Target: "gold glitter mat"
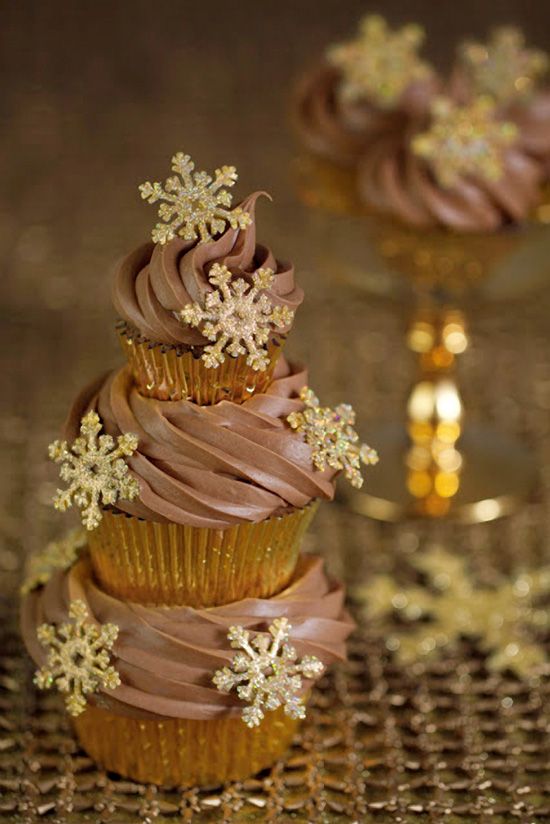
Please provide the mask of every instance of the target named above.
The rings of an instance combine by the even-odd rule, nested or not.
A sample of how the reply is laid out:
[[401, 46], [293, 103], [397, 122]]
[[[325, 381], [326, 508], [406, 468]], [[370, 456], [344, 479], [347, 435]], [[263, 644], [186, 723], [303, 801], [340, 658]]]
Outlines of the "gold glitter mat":
[[[46, 458], [46, 445], [56, 437], [69, 404], [81, 386], [120, 361], [109, 299], [109, 273], [115, 260], [144, 240], [152, 217], [138, 197], [137, 182], [164, 169], [173, 151], [187, 150], [203, 169], [234, 162], [239, 172], [239, 194], [263, 187], [275, 196], [272, 204], [263, 201], [258, 218], [261, 242], [269, 242], [280, 257], [293, 257], [307, 296], [286, 349], [311, 367], [310, 384], [326, 404], [353, 403], [361, 435], [369, 442], [369, 421], [399, 416], [414, 374], [414, 360], [403, 344], [407, 313], [345, 288], [335, 278], [347, 264], [358, 260], [368, 276], [368, 250], [360, 237], [353, 248], [335, 221], [298, 207], [290, 184], [291, 142], [281, 121], [290, 85], [308, 55], [319, 54], [330, 28], [345, 32], [364, 8], [324, 2], [277, 3], [277, 37], [266, 38], [264, 7], [250, 0], [231, 5], [164, 3], [152, 5], [119, 0], [104, 19], [96, 3], [7, 3], [2, 20], [6, 66], [11, 67], [0, 105], [0, 178], [3, 188], [0, 245], [6, 276], [0, 279], [0, 452], [3, 470], [0, 483], [0, 821], [33, 824], [204, 822], [435, 822], [443, 824], [535, 824], [550, 820], [550, 678], [529, 682], [486, 671], [486, 658], [466, 642], [427, 667], [398, 665], [371, 628], [360, 627], [350, 644], [350, 663], [326, 676], [314, 694], [308, 719], [284, 762], [243, 784], [205, 790], [169, 791], [135, 784], [100, 771], [75, 745], [55, 695], [33, 691], [31, 664], [23, 653], [17, 631], [17, 591], [24, 556], [63, 534], [70, 522], [50, 506], [57, 474]], [[460, 527], [451, 523], [378, 525], [349, 514], [337, 504], [320, 508], [307, 548], [326, 555], [333, 570], [355, 585], [369, 580], [372, 574], [406, 570], [412, 554], [435, 545], [468, 557], [480, 580], [491, 580], [492, 573], [548, 563], [550, 543], [550, 472], [541, 471], [537, 497], [514, 516], [492, 524]], [[550, 459], [550, 361], [549, 300], [536, 298], [531, 305], [495, 308], [469, 319], [473, 345], [461, 358], [460, 376], [468, 414], [518, 436], [535, 450], [542, 467]], [[446, 53], [444, 11], [429, 7], [439, 24], [438, 49]], [[517, 3], [503, 3], [502, 19], [522, 15]], [[406, 17], [412, 19], [426, 13], [426, 4], [412, 3]], [[469, 26], [484, 29], [476, 16], [480, 4], [470, 7]], [[400, 16], [402, 3], [387, 2], [385, 12]], [[297, 43], [301, 48], [288, 48], [282, 61], [280, 44]], [[240, 32], [228, 45], [227, 31]]]

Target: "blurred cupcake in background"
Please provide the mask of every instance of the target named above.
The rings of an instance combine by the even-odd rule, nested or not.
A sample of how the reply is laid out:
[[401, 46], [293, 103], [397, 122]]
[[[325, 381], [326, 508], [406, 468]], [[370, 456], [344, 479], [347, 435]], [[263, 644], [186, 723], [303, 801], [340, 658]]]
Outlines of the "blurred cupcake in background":
[[[510, 281], [526, 271], [542, 272], [548, 251], [540, 236], [541, 223], [550, 221], [546, 195], [550, 157], [550, 95], [540, 84], [549, 60], [541, 51], [526, 48], [521, 32], [510, 28], [496, 29], [487, 45], [466, 42], [459, 47], [457, 61], [447, 82], [417, 55], [423, 34], [414, 24], [392, 33], [380, 17], [370, 17], [361, 22], [359, 39], [329, 49], [322, 69], [299, 83], [294, 117], [303, 143], [310, 152], [316, 152], [320, 162], [301, 166], [308, 171], [300, 178], [300, 192], [306, 203], [367, 217], [364, 225], [385, 262], [428, 287], [441, 283], [462, 290], [493, 272], [496, 263], [518, 253], [518, 266], [511, 265], [505, 275]], [[332, 136], [351, 135], [354, 143], [343, 144]], [[330, 157], [332, 173], [323, 169]], [[349, 164], [343, 178], [340, 170], [343, 163]]]

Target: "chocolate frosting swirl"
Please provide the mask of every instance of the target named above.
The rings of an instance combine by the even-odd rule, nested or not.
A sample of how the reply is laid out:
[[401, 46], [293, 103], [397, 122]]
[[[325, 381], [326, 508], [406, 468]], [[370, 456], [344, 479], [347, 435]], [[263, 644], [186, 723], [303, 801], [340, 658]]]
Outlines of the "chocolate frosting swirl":
[[370, 206], [380, 212], [399, 219], [408, 224], [421, 228], [444, 227], [463, 232], [492, 231], [512, 223], [525, 221], [538, 202], [540, 194], [541, 168], [518, 144], [509, 149], [504, 158], [502, 176], [497, 182], [475, 177], [462, 177], [452, 188], [444, 188], [436, 181], [424, 159], [416, 156], [411, 147], [412, 129], [406, 133], [387, 132], [374, 139], [358, 167], [358, 185], [361, 195]]
[[[85, 557], [68, 571], [55, 573], [44, 588], [33, 591], [25, 599], [22, 606], [22, 633], [28, 652], [38, 667], [45, 665], [47, 653], [37, 640], [36, 629], [43, 623], [58, 624], [67, 620], [70, 602], [79, 599], [86, 604], [90, 622], [113, 623], [120, 628], [113, 650], [113, 664], [121, 677], [121, 685], [114, 690], [103, 690], [89, 698], [94, 703], [118, 713], [144, 718], [182, 718], [207, 720], [229, 715], [238, 716], [244, 705], [234, 694], [222, 694], [212, 683], [213, 672], [229, 663], [235, 654], [227, 639], [229, 627], [237, 624], [254, 632], [265, 632], [274, 618], [287, 617], [291, 625], [291, 639], [299, 656], [314, 655], [326, 665], [345, 658], [345, 641], [355, 625], [343, 607], [344, 594], [342, 585], [326, 577], [321, 558], [305, 555], [300, 562], [292, 582], [285, 590], [269, 599], [246, 599], [223, 606], [198, 609], [187, 607], [152, 607], [120, 601], [100, 590], [92, 577], [89, 561]], [[304, 692], [312, 682], [303, 681]]]
[[366, 99], [353, 102], [347, 101], [338, 93], [341, 77], [340, 70], [324, 62], [303, 76], [296, 89], [294, 104], [294, 119], [297, 130], [304, 144], [313, 152], [340, 163], [350, 165], [355, 164], [369, 145], [374, 136], [390, 131], [399, 132], [406, 129], [411, 118], [417, 118], [426, 112], [440, 82], [433, 75], [424, 81], [411, 83], [393, 109], [383, 109]]
[[116, 371], [86, 388], [75, 401], [65, 427], [65, 437], [71, 442], [78, 434], [81, 418], [91, 408], [98, 412], [106, 432], [115, 437], [122, 433], [133, 432], [139, 437], [138, 450], [126, 460], [140, 487], [139, 497], [132, 501], [120, 500], [116, 505], [124, 512], [153, 521], [172, 522], [200, 527], [223, 528], [240, 523], [255, 522], [305, 506], [316, 498], [333, 499], [335, 470], [319, 471], [313, 468], [311, 452], [302, 435], [291, 429], [285, 419], [291, 413], [305, 409], [298, 393], [307, 382], [307, 373], [302, 367], [291, 365], [281, 356], [276, 368], [274, 381], [265, 393], [257, 393], [240, 405], [226, 401], [210, 406], [199, 406], [186, 400], [160, 401], [140, 395], [134, 384], [128, 366]]
[[203, 303], [205, 294], [213, 288], [208, 281], [208, 272], [214, 263], [227, 266], [235, 276], [251, 282], [252, 274], [259, 268], [271, 268], [275, 274], [273, 286], [265, 292], [273, 304], [296, 310], [303, 300], [303, 290], [295, 285], [293, 265], [276, 259], [271, 249], [256, 243], [255, 204], [263, 192], [255, 192], [239, 205], [252, 216], [252, 223], [246, 228], [228, 229], [217, 238], [202, 245], [177, 238], [164, 245], [147, 243], [138, 248], [123, 260], [115, 276], [113, 291], [113, 303], [120, 317], [151, 342], [174, 345], [200, 346], [209, 342], [196, 328], [189, 327], [174, 315], [188, 304], [197, 302]]

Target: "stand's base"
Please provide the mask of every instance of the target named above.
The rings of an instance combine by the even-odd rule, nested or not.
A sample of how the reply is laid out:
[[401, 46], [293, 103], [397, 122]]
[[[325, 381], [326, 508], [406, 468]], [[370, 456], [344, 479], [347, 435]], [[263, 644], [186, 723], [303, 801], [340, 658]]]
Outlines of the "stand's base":
[[[449, 502], [447, 510], [434, 513], [432, 517], [445, 517], [468, 523], [487, 522], [511, 513], [527, 498], [534, 488], [537, 472], [537, 466], [533, 455], [517, 440], [502, 434], [487, 426], [468, 425], [457, 446], [463, 458], [459, 490]], [[380, 463], [367, 472], [363, 490], [355, 490], [349, 487], [342, 491], [344, 503], [357, 513], [382, 521], [393, 522], [426, 515], [420, 501], [412, 496], [407, 489], [405, 457], [410, 442], [402, 423], [392, 422], [369, 429], [369, 441], [379, 452]]]

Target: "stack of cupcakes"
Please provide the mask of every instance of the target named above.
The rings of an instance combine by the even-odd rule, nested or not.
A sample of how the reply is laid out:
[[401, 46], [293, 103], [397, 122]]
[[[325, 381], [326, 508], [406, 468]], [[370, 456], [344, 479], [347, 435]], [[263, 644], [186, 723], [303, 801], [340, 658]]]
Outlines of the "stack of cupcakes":
[[302, 538], [320, 499], [332, 499], [337, 475], [342, 472], [356, 487], [362, 484], [360, 466], [377, 460], [374, 451], [358, 442], [351, 406], [323, 407], [309, 388], [304, 367], [286, 360], [281, 350], [304, 294], [295, 284], [293, 267], [256, 242], [256, 192], [232, 210], [229, 190], [237, 178], [233, 167], [218, 169], [213, 177], [195, 170], [189, 157], [180, 153], [172, 158], [173, 175], [166, 182], [141, 185], [142, 198], [161, 203], [152, 242], [141, 247], [122, 263], [115, 278], [114, 302], [121, 319], [117, 329], [128, 364], [87, 387], [75, 401], [65, 428], [65, 438], [49, 448], [67, 488], [57, 490], [56, 507], [80, 506], [85, 531], [76, 530], [32, 560], [23, 589], [22, 635], [37, 666], [36, 683], [41, 689], [56, 687], [63, 694], [81, 744], [103, 767], [135, 779], [167, 785], [208, 784], [243, 778], [271, 764], [286, 750], [304, 713], [307, 693], [328, 664], [345, 657], [345, 641], [352, 628], [341, 584], [327, 577], [319, 557], [299, 555]]

